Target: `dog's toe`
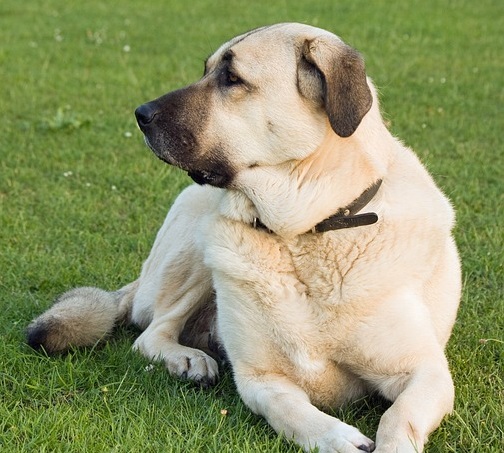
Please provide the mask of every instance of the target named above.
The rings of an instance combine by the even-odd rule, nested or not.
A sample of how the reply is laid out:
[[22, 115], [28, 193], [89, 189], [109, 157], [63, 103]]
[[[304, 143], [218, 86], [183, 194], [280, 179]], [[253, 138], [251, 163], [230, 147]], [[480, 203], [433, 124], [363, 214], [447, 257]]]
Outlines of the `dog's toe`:
[[207, 376], [203, 376], [205, 377], [197, 378], [194, 380], [196, 384], [198, 384], [201, 388], [206, 389], [210, 388], [214, 386], [215, 386], [218, 381], [218, 376], [213, 376], [211, 377]]
[[166, 364], [171, 373], [174, 365], [177, 370], [173, 373], [185, 379], [189, 379], [195, 382], [205, 389], [216, 384], [219, 373], [219, 367], [216, 361], [202, 351], [194, 349], [194, 353], [190, 356], [175, 359], [177, 363], [173, 363], [173, 358], [165, 359]]
[[184, 379], [192, 380], [203, 388], [207, 388], [216, 384], [218, 377], [218, 365], [216, 361], [202, 351], [189, 348], [184, 348], [184, 354], [176, 354], [164, 355], [163, 359], [168, 370], [173, 375], [178, 376]]

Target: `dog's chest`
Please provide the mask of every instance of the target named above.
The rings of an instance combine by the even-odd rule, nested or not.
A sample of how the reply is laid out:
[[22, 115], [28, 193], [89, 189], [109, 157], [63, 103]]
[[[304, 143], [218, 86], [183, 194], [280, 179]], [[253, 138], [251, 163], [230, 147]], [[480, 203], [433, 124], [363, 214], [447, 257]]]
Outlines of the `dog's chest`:
[[332, 391], [339, 386], [335, 382], [340, 373], [335, 370], [336, 363], [345, 356], [348, 335], [366, 314], [365, 302], [368, 285], [366, 269], [375, 252], [368, 256], [373, 237], [360, 234], [311, 234], [291, 240], [285, 240], [264, 231], [245, 228], [234, 222], [219, 222], [208, 239], [206, 262], [212, 269], [219, 316], [219, 327], [232, 359], [242, 361], [246, 358], [283, 373], [292, 374], [310, 394], [317, 394], [324, 385], [327, 402], [331, 399]]
[[300, 282], [305, 285], [307, 297], [314, 303], [323, 306], [332, 306], [365, 296], [366, 289], [371, 283], [367, 269], [372, 261], [373, 248], [372, 244], [374, 237], [363, 234], [358, 235], [352, 232], [336, 232], [319, 235], [305, 235], [287, 244], [295, 272]]

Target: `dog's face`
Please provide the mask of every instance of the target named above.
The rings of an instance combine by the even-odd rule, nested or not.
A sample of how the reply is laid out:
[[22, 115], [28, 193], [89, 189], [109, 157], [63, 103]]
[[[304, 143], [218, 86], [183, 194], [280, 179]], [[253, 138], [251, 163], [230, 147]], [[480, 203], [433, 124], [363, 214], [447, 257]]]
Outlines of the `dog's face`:
[[329, 124], [337, 135], [344, 137], [352, 135], [371, 106], [372, 98], [366, 79], [363, 61], [359, 55], [335, 36], [323, 30], [299, 24], [280, 24], [257, 29], [237, 37], [221, 46], [206, 62], [204, 75], [198, 82], [142, 105], [135, 112], [139, 126], [145, 135], [146, 142], [158, 157], [168, 163], [184, 169], [198, 183], [231, 188], [236, 176], [242, 169], [259, 166], [272, 166], [293, 160], [300, 160], [310, 155], [322, 140]]

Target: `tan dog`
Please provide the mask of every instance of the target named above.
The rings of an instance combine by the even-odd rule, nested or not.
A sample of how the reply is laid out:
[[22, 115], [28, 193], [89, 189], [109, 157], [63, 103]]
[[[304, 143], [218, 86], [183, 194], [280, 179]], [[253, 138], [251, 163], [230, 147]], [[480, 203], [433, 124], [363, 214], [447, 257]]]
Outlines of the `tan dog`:
[[451, 231], [454, 221], [452, 208], [412, 151], [395, 139], [383, 124], [374, 87], [366, 77], [362, 58], [332, 33], [301, 24], [279, 24], [248, 32], [224, 44], [206, 61], [205, 74], [200, 81], [137, 108], [136, 116], [147, 142], [158, 157], [187, 171], [198, 184], [183, 191], [169, 212], [138, 280], [114, 293], [86, 287], [71, 291], [29, 326], [29, 344], [53, 352], [98, 341], [122, 318], [145, 329], [134, 346], [148, 358], [163, 360], [170, 372], [210, 386], [219, 374], [216, 358], [223, 345], [232, 366], [238, 391], [251, 410], [265, 417], [274, 429], [308, 449], [318, 446], [320, 452], [374, 451], [374, 443], [356, 429], [321, 411], [375, 392], [394, 402], [379, 422], [375, 452], [421, 452], [429, 433], [438, 426], [444, 415], [452, 409], [454, 390], [444, 351], [455, 319], [461, 289], [459, 262]]

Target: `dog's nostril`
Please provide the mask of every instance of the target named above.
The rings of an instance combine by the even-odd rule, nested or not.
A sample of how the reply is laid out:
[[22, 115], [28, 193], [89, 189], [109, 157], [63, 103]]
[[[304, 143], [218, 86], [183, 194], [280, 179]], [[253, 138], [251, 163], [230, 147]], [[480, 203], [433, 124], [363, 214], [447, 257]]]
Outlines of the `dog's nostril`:
[[138, 123], [140, 127], [148, 125], [154, 118], [158, 110], [156, 109], [149, 103], [147, 103], [142, 105], [135, 110], [135, 115]]

